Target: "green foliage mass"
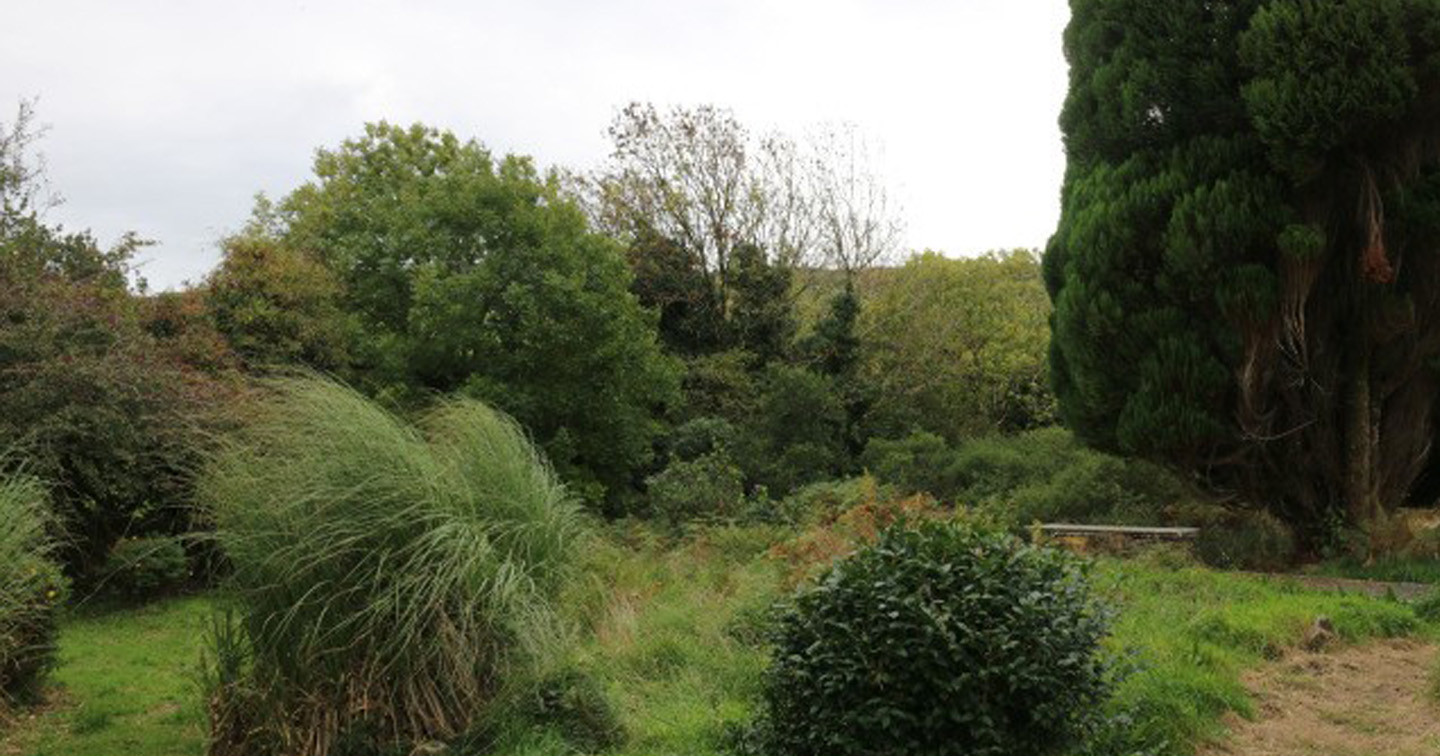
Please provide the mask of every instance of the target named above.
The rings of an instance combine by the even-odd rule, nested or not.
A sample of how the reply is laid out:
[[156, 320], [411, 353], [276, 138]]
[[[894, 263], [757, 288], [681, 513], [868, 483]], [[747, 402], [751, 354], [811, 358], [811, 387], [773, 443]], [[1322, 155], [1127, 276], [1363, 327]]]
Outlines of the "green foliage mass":
[[1435, 254], [1440, 167], [1433, 103], [1440, 91], [1440, 4], [1430, 0], [1267, 1], [1074, 0], [1065, 40], [1071, 84], [1061, 117], [1068, 159], [1060, 222], [1044, 256], [1045, 280], [1055, 303], [1050, 367], [1065, 422], [1089, 444], [1178, 466], [1302, 526], [1311, 542], [1325, 537], [1323, 523], [1346, 519], [1368, 525], [1382, 508], [1402, 505], [1431, 458], [1438, 344], [1430, 336], [1440, 325], [1440, 255]]
[[101, 588], [108, 593], [132, 600], [149, 600], [181, 588], [188, 582], [191, 575], [189, 560], [182, 542], [174, 536], [153, 536], [121, 539], [112, 548], [108, 559], [102, 569]]
[[252, 368], [297, 364], [318, 370], [339, 371], [347, 367], [350, 335], [347, 321], [340, 307], [340, 287], [331, 271], [309, 255], [292, 249], [274, 239], [255, 233], [233, 237], [224, 242], [221, 262], [207, 279], [204, 294], [216, 325], [237, 354]]
[[42, 190], [42, 177], [28, 168], [36, 160], [27, 153], [27, 111], [22, 107], [18, 121], [0, 128], [0, 270], [0, 438], [19, 445], [29, 459], [30, 471], [47, 485], [64, 535], [61, 558], [72, 577], [86, 577], [100, 566], [114, 541], [125, 534], [182, 532], [189, 528], [189, 475], [207, 430], [217, 426], [216, 408], [232, 391], [225, 379], [232, 358], [196, 300], [183, 294], [143, 296], [131, 284], [131, 258], [144, 244], [131, 235], [105, 249], [87, 232], [71, 232], [45, 223], [39, 206], [25, 199]]
[[1024, 545], [1008, 536], [982, 533], [964, 526], [932, 524], [913, 530], [891, 528], [874, 544], [838, 564], [778, 618], [775, 653], [763, 685], [765, 739], [774, 754], [956, 754], [998, 756], [1061, 753], [1079, 740], [1085, 722], [1110, 691], [1109, 669], [1099, 647], [1109, 624], [1076, 563], [1059, 552]]
[[1000, 431], [1013, 431], [1049, 424], [1053, 419], [1052, 401], [1045, 386], [1048, 305], [1036, 256], [1025, 249], [968, 259], [951, 259], [932, 252], [914, 256], [903, 267], [871, 278], [857, 327], [863, 351], [863, 375], [876, 393], [869, 423], [879, 434], [895, 436], [920, 428], [953, 441]]
[[752, 477], [777, 495], [783, 495], [801, 485], [834, 477], [846, 471], [850, 463], [846, 443], [847, 413], [835, 380], [829, 376], [795, 366], [778, 365], [770, 368], [763, 374], [757, 412], [746, 427], [749, 432], [750, 443], [743, 459]]
[[673, 524], [710, 518], [723, 518], [736, 515], [745, 501], [744, 483], [742, 471], [732, 460], [728, 452], [722, 447], [701, 454], [692, 459], [673, 458], [663, 471], [647, 479], [646, 483], [652, 512], [663, 520]]
[[0, 520], [6, 524], [0, 531], [0, 715], [15, 704], [28, 704], [37, 700], [45, 677], [53, 663], [57, 613], [66, 593], [66, 582], [55, 559], [55, 542], [49, 528], [52, 524], [45, 488], [38, 480], [24, 475], [4, 474], [0, 476]]
[[443, 402], [413, 428], [346, 388], [316, 379], [286, 379], [269, 384], [271, 394], [207, 467], [200, 489], [201, 500], [215, 523], [216, 537], [233, 570], [228, 582], [238, 601], [236, 622], [219, 622], [214, 637], [216, 662], [212, 669], [212, 753], [324, 753], [347, 738], [364, 737], [406, 746], [460, 734], [495, 700], [553, 656], [558, 631], [553, 608], [584, 532], [577, 507], [512, 420], [473, 400]]
[[519, 420], [542, 445], [560, 473], [591, 501], [608, 492], [613, 505], [648, 459], [658, 427], [653, 412], [675, 398], [674, 366], [659, 352], [653, 319], [627, 290], [632, 279], [618, 244], [589, 231], [583, 213], [538, 175], [530, 159], [514, 156], [497, 159], [479, 145], [419, 125], [406, 129], [380, 123], [367, 126], [365, 135], [317, 155], [314, 180], [293, 192], [281, 205], [284, 244], [314, 253], [341, 282], [343, 309], [355, 318], [360, 334], [353, 351], [353, 376], [367, 391], [408, 400], [433, 392], [460, 391], [492, 403]]
[[[1002, 522], [1021, 527], [1036, 522], [1066, 522], [1150, 525], [1166, 523], [1211, 525], [1229, 519], [1245, 520], [1246, 514], [1224, 515], [1225, 510], [1204, 504], [1203, 498], [1180, 478], [1150, 462], [1113, 456], [1084, 447], [1070, 432], [1054, 426], [1010, 435], [997, 435], [968, 440], [953, 448], [937, 435], [921, 432], [899, 439], [872, 438], [860, 460], [877, 479], [904, 492], [927, 492], [945, 501], [979, 508]], [[1198, 517], [1214, 518], [1217, 522], [1199, 521]]]

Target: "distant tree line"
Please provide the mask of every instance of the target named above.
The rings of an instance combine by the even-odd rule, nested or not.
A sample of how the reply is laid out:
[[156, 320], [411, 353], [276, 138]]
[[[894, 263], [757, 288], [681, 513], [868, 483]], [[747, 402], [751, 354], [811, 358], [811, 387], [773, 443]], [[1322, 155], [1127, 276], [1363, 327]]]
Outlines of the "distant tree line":
[[0, 223], [0, 427], [53, 489], [74, 574], [94, 572], [120, 537], [201, 529], [190, 505], [191, 472], [208, 445], [244, 417], [249, 377], [305, 370], [331, 374], [405, 412], [452, 393], [485, 400], [518, 419], [566, 483], [596, 510], [611, 516], [758, 505], [806, 483], [856, 472], [869, 439], [924, 430], [952, 439], [1052, 421], [1042, 380], [1047, 310], [1036, 255], [1021, 250], [961, 261], [926, 253], [896, 268], [900, 223], [862, 139], [847, 129], [819, 132], [802, 142], [780, 135], [755, 136], [725, 109], [629, 106], [616, 115], [611, 158], [591, 173], [541, 172], [528, 157], [495, 155], [477, 142], [424, 126], [367, 125], [362, 135], [316, 153], [313, 178], [280, 199], [258, 198], [250, 220], [222, 242], [222, 260], [204, 280], [176, 292], [150, 293], [131, 262], [146, 241], [129, 235], [111, 247], [48, 222], [33, 111], [27, 104], [0, 133], [4, 210]]

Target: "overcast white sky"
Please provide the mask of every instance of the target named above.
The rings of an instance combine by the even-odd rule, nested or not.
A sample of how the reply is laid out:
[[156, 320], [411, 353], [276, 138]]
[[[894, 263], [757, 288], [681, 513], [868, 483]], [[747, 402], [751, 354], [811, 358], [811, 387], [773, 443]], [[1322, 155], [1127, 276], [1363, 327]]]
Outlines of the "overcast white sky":
[[1067, 83], [1060, 36], [1069, 14], [1064, 0], [530, 0], [451, 2], [259, 2], [0, 0], [0, 121], [10, 122], [18, 99], [39, 96], [38, 120], [51, 128], [43, 143], [53, 187], [67, 199], [50, 220], [92, 229], [106, 242], [131, 229], [160, 242], [144, 252], [144, 276], [158, 289], [201, 278], [217, 259], [216, 239], [243, 224], [257, 190], [278, 198], [307, 178], [314, 150], [357, 134], [365, 121], [422, 122], [480, 140], [495, 151], [533, 154], [542, 165], [595, 166], [607, 152], [604, 130], [618, 107], [629, 101], [727, 105], [751, 128], [799, 130], [820, 121], [849, 121], [884, 148], [884, 174], [904, 209], [908, 246], [965, 255], [1000, 247], [1041, 246], [1055, 225], [1064, 159], [1056, 120]]

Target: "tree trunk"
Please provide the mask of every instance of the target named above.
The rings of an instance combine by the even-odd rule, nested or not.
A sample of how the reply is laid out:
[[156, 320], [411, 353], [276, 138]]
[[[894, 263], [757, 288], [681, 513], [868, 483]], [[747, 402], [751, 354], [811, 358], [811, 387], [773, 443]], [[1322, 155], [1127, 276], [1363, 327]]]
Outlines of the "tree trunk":
[[1351, 371], [1345, 408], [1345, 491], [1346, 503], [1353, 522], [1366, 530], [1379, 516], [1381, 508], [1375, 485], [1376, 441], [1374, 410], [1371, 393], [1370, 348], [1361, 336], [1353, 340]]

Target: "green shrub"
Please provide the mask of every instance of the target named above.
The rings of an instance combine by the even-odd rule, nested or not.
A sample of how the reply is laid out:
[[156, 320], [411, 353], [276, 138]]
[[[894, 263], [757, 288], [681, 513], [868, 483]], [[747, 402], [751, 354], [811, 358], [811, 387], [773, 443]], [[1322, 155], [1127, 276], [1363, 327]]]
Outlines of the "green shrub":
[[1195, 495], [1178, 477], [1149, 462], [1112, 456], [1083, 447], [1068, 431], [1060, 428], [1045, 428], [1011, 435], [980, 438], [962, 444], [946, 469], [934, 474], [935, 495], [968, 504], [981, 505], [998, 518], [1020, 526], [1037, 521], [1061, 521], [1127, 524], [1158, 524], [1171, 518], [1170, 510], [1193, 502]]
[[214, 355], [200, 355], [191, 340], [204, 341], [199, 334], [186, 332], [183, 315], [163, 312], [157, 301], [143, 300], [122, 288], [47, 277], [32, 286], [11, 286], [5, 271], [15, 261], [0, 253], [0, 439], [23, 439], [32, 471], [48, 485], [51, 505], [64, 536], [57, 554], [70, 576], [85, 581], [98, 576], [113, 543], [125, 534], [176, 533], [190, 529], [191, 476], [206, 434], [218, 421], [217, 409], [231, 388], [215, 374], [224, 372], [213, 363], [225, 363], [223, 344]]
[[821, 481], [801, 487], [780, 502], [779, 509], [784, 519], [799, 524], [814, 524], [831, 520], [845, 512], [868, 503], [894, 498], [895, 491], [881, 484], [872, 476], [867, 475], [849, 479]]
[[1430, 622], [1440, 621], [1440, 589], [1435, 589], [1415, 602], [1413, 606], [1415, 614], [1421, 619]]
[[1237, 510], [1225, 512], [1211, 521], [1202, 524], [1195, 545], [1197, 556], [1206, 564], [1216, 568], [1270, 571], [1285, 569], [1293, 562], [1296, 552], [1295, 537], [1290, 528], [1272, 514], [1262, 511]]
[[955, 489], [954, 493], [970, 503], [980, 503], [999, 498], [1024, 485], [1048, 480], [1069, 465], [1084, 450], [1068, 431], [1058, 428], [1048, 428], [1009, 436], [995, 436], [976, 439], [961, 444], [946, 475]]
[[146, 599], [178, 590], [186, 583], [190, 575], [189, 563], [184, 546], [178, 537], [143, 537], [122, 539], [113, 546], [103, 571], [102, 585], [106, 591], [130, 599]]
[[735, 449], [739, 441], [739, 434], [735, 426], [728, 421], [718, 417], [700, 417], [684, 423], [674, 429], [669, 436], [668, 443], [671, 455], [678, 459], [687, 461], [694, 460], [700, 456], [724, 449]]
[[874, 545], [837, 564], [779, 617], [772, 663], [763, 685], [764, 714], [759, 728], [772, 754], [791, 756], [865, 754], [1029, 756], [1061, 752], [1078, 738], [1089, 715], [1106, 696], [1110, 686], [1109, 664], [1101, 656], [1100, 642], [1108, 630], [1108, 614], [1093, 601], [1087, 579], [1071, 556], [1027, 545], [1012, 537], [954, 524], [931, 523], [915, 529], [889, 528]]
[[213, 458], [201, 479], [200, 493], [233, 571], [230, 580], [240, 610], [235, 627], [216, 633], [216, 667], [211, 676], [212, 753], [262, 753], [275, 746], [288, 753], [319, 756], [356, 737], [406, 749], [463, 733], [494, 700], [554, 653], [557, 630], [553, 606], [583, 531], [578, 510], [516, 424], [490, 408], [472, 401], [442, 402], [416, 429], [345, 388], [319, 379], [276, 380], [252, 421]]
[[1131, 460], [1086, 451], [1076, 454], [1071, 463], [1047, 480], [1023, 486], [1010, 494], [1016, 522], [1027, 523], [1036, 521], [1093, 522], [1116, 524], [1155, 524], [1163, 517], [1166, 507], [1188, 498], [1188, 491], [1174, 476], [1152, 464], [1141, 460]]
[[926, 492], [941, 498], [954, 493], [954, 486], [946, 474], [955, 456], [941, 436], [920, 430], [900, 439], [873, 438], [867, 444], [861, 456], [861, 463], [865, 470], [881, 481], [896, 486], [904, 493]]
[[49, 534], [50, 516], [44, 487], [33, 478], [14, 475], [0, 478], [0, 520], [5, 524], [0, 530], [0, 713], [9, 705], [32, 703], [38, 696], [43, 678], [53, 663], [57, 608], [63, 600], [66, 583], [53, 557], [55, 545]]
[[658, 516], [673, 524], [699, 519], [722, 518], [736, 514], [745, 502], [742, 473], [723, 449], [703, 454], [692, 461], [673, 459], [665, 470], [647, 479], [647, 483], [652, 511]]
[[766, 486], [771, 493], [782, 497], [801, 485], [836, 477], [850, 466], [845, 443], [847, 413], [835, 380], [799, 367], [776, 365], [766, 370], [759, 408], [747, 429], [750, 445], [741, 456], [742, 464], [750, 478]]

